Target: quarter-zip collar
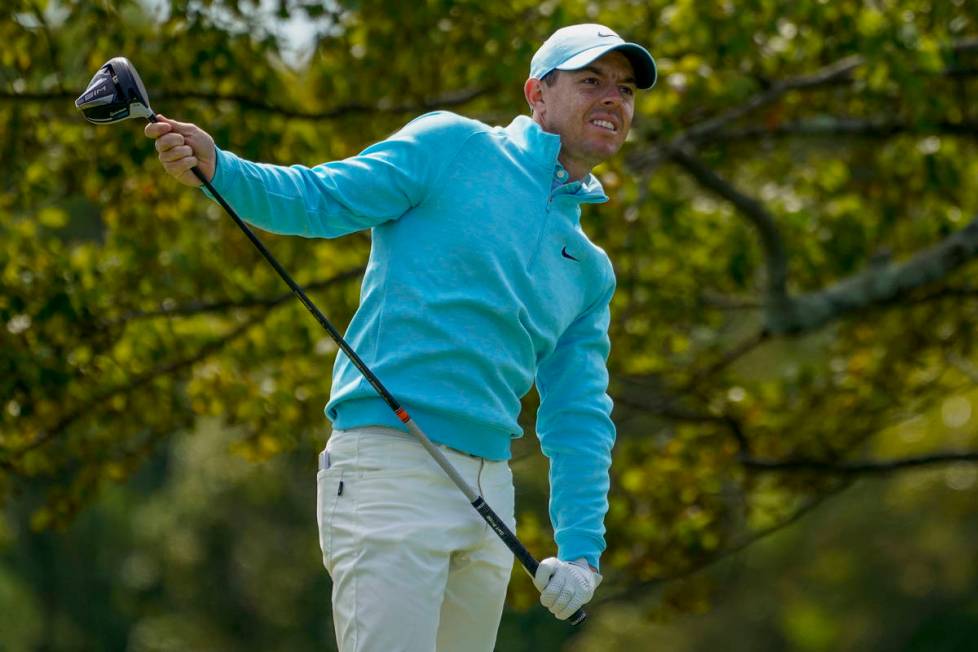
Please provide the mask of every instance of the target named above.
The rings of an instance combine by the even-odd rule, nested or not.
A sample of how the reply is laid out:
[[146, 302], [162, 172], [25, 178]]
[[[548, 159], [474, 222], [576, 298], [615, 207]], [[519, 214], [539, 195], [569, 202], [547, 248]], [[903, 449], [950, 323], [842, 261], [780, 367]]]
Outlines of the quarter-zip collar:
[[[593, 174], [589, 173], [580, 181], [565, 183], [566, 171], [558, 159], [561, 145], [560, 136], [544, 131], [541, 126], [526, 115], [518, 115], [505, 129], [507, 135], [513, 143], [535, 163], [546, 169], [549, 174], [549, 180], [553, 186], [550, 199], [558, 195], [566, 196], [580, 203], [602, 203], [608, 200], [599, 181]], [[561, 171], [565, 172], [563, 179], [558, 175]], [[555, 179], [560, 185], [554, 185]]]
[[558, 159], [555, 163], [555, 168], [551, 191], [551, 198], [558, 195], [566, 195], [575, 199], [582, 203], [600, 203], [608, 201], [608, 197], [604, 194], [602, 185], [593, 174], [589, 173], [581, 180], [568, 182], [569, 174]]
[[555, 162], [559, 153], [561, 144], [559, 135], [546, 132], [527, 115], [518, 115], [505, 129], [507, 135], [512, 142], [534, 162], [553, 171]]

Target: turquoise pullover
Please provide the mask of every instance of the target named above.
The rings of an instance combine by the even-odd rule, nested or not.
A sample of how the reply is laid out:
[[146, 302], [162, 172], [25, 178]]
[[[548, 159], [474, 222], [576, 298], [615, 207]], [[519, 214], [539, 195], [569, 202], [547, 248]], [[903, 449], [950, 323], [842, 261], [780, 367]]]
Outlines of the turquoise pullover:
[[[494, 461], [510, 458], [510, 440], [523, 434], [517, 420], [521, 401], [535, 380], [541, 400], [536, 425], [541, 448], [550, 461], [550, 513], [560, 560], [584, 558], [597, 569], [604, 542], [611, 451], [615, 436], [607, 387], [609, 304], [616, 284], [613, 269], [605, 252], [590, 241], [580, 227], [580, 204], [607, 201], [599, 182], [591, 175], [571, 183], [559, 162], [560, 136], [545, 132], [527, 116], [519, 116], [507, 127], [493, 127], [445, 111], [419, 117], [390, 137], [347, 159], [309, 167], [256, 164], [219, 149], [213, 185], [248, 222], [273, 233], [332, 238], [371, 228], [372, 247], [362, 285], [360, 303], [345, 338], [433, 441]], [[326, 413], [337, 429], [379, 424], [405, 430], [400, 421], [344, 355], [337, 355]]]

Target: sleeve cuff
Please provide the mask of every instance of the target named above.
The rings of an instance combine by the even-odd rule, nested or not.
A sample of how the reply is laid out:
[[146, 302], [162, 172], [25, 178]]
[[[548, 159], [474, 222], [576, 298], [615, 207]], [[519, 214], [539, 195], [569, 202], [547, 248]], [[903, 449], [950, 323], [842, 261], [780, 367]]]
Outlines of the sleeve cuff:
[[[227, 153], [215, 146], [215, 171], [213, 176], [210, 181], [211, 185], [221, 193], [220, 186], [224, 183], [225, 169], [228, 164], [226, 160]], [[203, 183], [199, 187], [202, 193], [210, 199], [214, 200], [216, 199]]]
[[589, 566], [600, 573], [600, 552], [594, 552], [593, 548], [589, 551], [585, 551], [585, 545], [583, 541], [573, 541], [562, 545], [558, 545], [558, 560], [569, 562], [585, 561]]

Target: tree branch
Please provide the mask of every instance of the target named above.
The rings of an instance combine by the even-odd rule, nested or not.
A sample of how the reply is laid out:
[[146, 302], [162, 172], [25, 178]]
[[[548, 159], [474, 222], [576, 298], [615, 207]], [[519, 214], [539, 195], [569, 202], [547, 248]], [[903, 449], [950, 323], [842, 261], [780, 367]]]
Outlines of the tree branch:
[[[691, 127], [663, 145], [634, 153], [627, 160], [635, 171], [648, 171], [658, 165], [661, 161], [669, 158], [672, 150], [690, 147], [710, 137], [730, 124], [759, 109], [774, 103], [789, 91], [813, 88], [849, 79], [853, 71], [864, 63], [864, 58], [859, 55], [852, 55], [826, 66], [814, 73], [786, 79], [776, 83], [767, 89], [753, 96], [743, 103]], [[648, 137], [647, 141], [655, 141], [655, 137]]]
[[945, 360], [956, 369], [965, 376], [973, 383], [978, 385], [978, 368], [968, 360], [954, 353], [949, 353], [945, 355]]
[[[225, 335], [206, 344], [193, 355], [159, 366], [143, 374], [137, 375], [123, 383], [104, 390], [63, 415], [51, 426], [43, 431], [30, 443], [7, 453], [8, 457], [21, 457], [28, 452], [44, 445], [53, 439], [80, 417], [103, 405], [114, 396], [128, 394], [156, 379], [190, 367], [227, 346], [265, 318], [269, 314], [267, 310], [240, 325]], [[271, 298], [245, 300], [239, 304], [232, 302], [218, 302], [186, 306], [181, 308], [143, 313], [129, 313], [128, 318], [133, 319], [166, 316], [198, 314], [231, 307], [264, 307], [272, 309], [284, 303], [293, 296], [291, 291]], [[322, 289], [334, 284], [362, 274], [362, 268], [354, 268], [339, 273], [331, 278], [304, 286], [306, 290]]]
[[766, 327], [774, 334], [798, 333], [813, 330], [860, 309], [899, 301], [914, 290], [940, 280], [978, 256], [978, 216], [966, 226], [934, 245], [915, 254], [904, 262], [872, 267], [824, 289], [792, 298], [788, 311], [767, 310]]
[[[225, 312], [229, 310], [256, 307], [273, 308], [293, 298], [294, 294], [290, 291], [271, 297], [248, 297], [234, 301], [230, 300], [207, 302], [192, 302], [168, 308], [164, 307], [157, 310], [140, 311], [136, 310], [127, 312], [117, 318], [105, 321], [104, 326], [110, 327], [128, 323], [133, 321], [163, 317], [167, 318], [193, 316], [204, 314]], [[322, 290], [342, 282], [360, 277], [363, 273], [365, 268], [361, 266], [340, 272], [330, 278], [304, 285], [303, 289], [308, 292]]]
[[746, 311], [763, 309], [764, 305], [760, 299], [751, 297], [722, 294], [706, 288], [699, 297], [703, 305], [722, 310], [735, 311], [743, 310]]
[[729, 349], [717, 360], [699, 370], [694, 372], [682, 390], [682, 393], [690, 392], [701, 382], [705, 379], [713, 376], [770, 338], [771, 333], [763, 329], [747, 337], [737, 344]]
[[779, 460], [755, 458], [747, 456], [741, 457], [740, 463], [748, 469], [758, 472], [799, 472], [846, 476], [855, 475], [883, 475], [903, 470], [952, 463], [978, 463], [978, 451], [964, 451], [958, 452], [950, 451], [915, 457], [910, 457], [891, 460], [871, 460], [855, 462], [836, 462], [810, 458], [787, 459]]
[[4, 458], [0, 457], [0, 469], [9, 474], [16, 477], [21, 478], [27, 477], [15, 466], [10, 462]]
[[202, 346], [195, 354], [156, 367], [142, 374], [135, 375], [124, 382], [98, 392], [83, 403], [67, 411], [49, 427], [43, 430], [28, 444], [6, 452], [5, 458], [22, 458], [25, 454], [46, 444], [58, 437], [63, 431], [83, 415], [87, 415], [105, 405], [112, 397], [128, 395], [156, 379], [190, 367], [220, 350], [240, 337], [252, 327], [263, 320], [267, 316], [267, 312], [254, 317], [235, 328], [224, 336], [215, 339]]
[[720, 130], [714, 136], [711, 142], [733, 142], [746, 140], [755, 141], [761, 138], [792, 137], [830, 137], [841, 136], [875, 138], [883, 138], [903, 134], [933, 134], [978, 137], [978, 122], [958, 122], [944, 121], [916, 124], [889, 121], [881, 119], [871, 120], [840, 119], [834, 118], [817, 118], [811, 120], [780, 124], [773, 127], [755, 126], [734, 130]]
[[723, 420], [730, 430], [738, 446], [739, 455], [748, 456], [751, 454], [749, 441], [747, 438], [740, 421], [731, 416], [725, 416]]
[[[352, 102], [321, 111], [307, 111], [273, 104], [242, 94], [221, 94], [193, 91], [170, 91], [152, 95], [153, 104], [158, 106], [167, 101], [184, 100], [202, 100], [208, 103], [221, 102], [235, 103], [241, 108], [255, 110], [287, 118], [319, 121], [336, 119], [352, 114], [407, 114], [423, 112], [438, 108], [454, 107], [465, 104], [476, 98], [495, 92], [496, 87], [485, 87], [459, 90], [437, 97], [410, 104], [368, 104]], [[73, 94], [66, 92], [35, 92], [17, 93], [6, 91], [0, 91], [0, 102], [29, 103], [64, 103], [66, 106], [75, 99]]]
[[978, 35], [961, 38], [957, 40], [950, 45], [949, 49], [956, 53], [974, 51], [978, 50]]
[[[865, 57], [857, 54], [843, 58], [812, 73], [789, 78], [779, 81], [740, 104], [692, 126], [662, 145], [650, 147], [644, 150], [634, 152], [626, 159], [635, 172], [648, 172], [670, 157], [669, 151], [678, 147], [693, 146], [712, 138], [731, 124], [751, 114], [780, 100], [788, 92], [813, 89], [840, 83], [851, 83], [853, 79], [852, 73], [866, 63]], [[967, 37], [948, 44], [948, 50], [957, 53], [978, 49], [978, 37]], [[950, 77], [972, 76], [978, 72], [948, 65], [939, 75]], [[654, 134], [645, 134], [645, 142], [653, 142], [659, 140]]]
[[659, 399], [646, 402], [615, 392], [613, 398], [615, 404], [627, 407], [652, 415], [678, 421], [694, 423], [716, 423], [725, 424], [728, 422], [723, 417], [685, 408], [668, 399]]
[[[791, 91], [815, 88], [843, 81], [851, 81], [851, 75], [854, 70], [864, 64], [865, 60], [861, 55], [851, 55], [824, 67], [814, 73], [786, 79], [775, 83], [766, 90], [755, 95], [739, 106], [730, 109], [717, 116], [706, 120], [692, 127], [679, 137], [685, 142], [699, 142], [709, 137], [727, 125], [759, 109], [772, 104]], [[677, 144], [674, 139], [672, 145]]]
[[47, 54], [51, 71], [53, 71], [58, 89], [63, 91], [63, 85], [61, 79], [61, 71], [63, 67], [60, 62], [59, 51], [57, 41], [52, 35], [52, 31], [41, 6], [36, 2], [31, 2], [31, 12], [37, 21], [43, 33], [47, 47]]
[[944, 287], [932, 292], [920, 296], [906, 297], [902, 299], [901, 303], [907, 304], [916, 305], [947, 299], [959, 299], [978, 298], [978, 288], [965, 286], [963, 287]]
[[829, 498], [839, 493], [849, 486], [844, 482], [831, 489], [810, 498], [783, 520], [769, 527], [750, 534], [709, 556], [705, 556], [674, 572], [658, 576], [630, 585], [615, 593], [605, 594], [590, 603], [594, 607], [610, 602], [636, 598], [669, 582], [685, 578], [700, 572], [741, 551], [756, 542], [793, 524], [811, 512]]
[[758, 230], [765, 254], [768, 277], [768, 305], [775, 310], [783, 311], [787, 309], [787, 256], [784, 243], [774, 218], [763, 206], [760, 202], [739, 190], [708, 167], [686, 147], [670, 147], [668, 150], [670, 158], [686, 170], [702, 185], [735, 206]]
[[732, 203], [758, 229], [765, 252], [768, 272], [768, 295], [765, 305], [765, 329], [770, 335], [793, 334], [814, 330], [849, 313], [862, 309], [900, 301], [915, 290], [940, 280], [978, 256], [978, 216], [962, 229], [929, 248], [918, 252], [903, 262], [879, 265], [873, 264], [867, 269], [820, 290], [794, 297], [788, 296], [786, 286], [787, 261], [783, 242], [773, 218], [758, 201], [741, 192], [706, 166], [686, 149], [670, 149], [670, 156], [705, 187]]
[[[612, 394], [616, 406], [624, 406], [649, 415], [686, 423], [709, 423], [723, 426], [729, 430], [737, 445], [739, 454], [746, 455], [750, 453], [750, 445], [741, 425], [734, 417], [724, 414], [714, 414], [706, 411], [688, 408], [682, 404], [682, 400], [666, 390], [659, 383], [650, 386], [640, 377], [621, 376], [617, 379], [642, 389], [649, 398], [645, 400], [634, 396], [636, 392], [629, 392], [618, 386]], [[736, 348], [738, 356], [744, 352], [743, 346]], [[615, 419], [621, 422], [621, 414]]]

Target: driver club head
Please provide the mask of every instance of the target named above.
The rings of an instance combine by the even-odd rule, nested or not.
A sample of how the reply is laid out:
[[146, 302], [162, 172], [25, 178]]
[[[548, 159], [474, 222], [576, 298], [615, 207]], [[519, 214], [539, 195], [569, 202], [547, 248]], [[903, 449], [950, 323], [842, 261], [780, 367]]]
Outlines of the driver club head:
[[109, 124], [132, 118], [145, 118], [153, 121], [155, 115], [149, 104], [148, 95], [134, 65], [126, 57], [115, 57], [100, 67], [88, 85], [84, 93], [75, 101], [75, 105], [88, 121], [97, 124]]

